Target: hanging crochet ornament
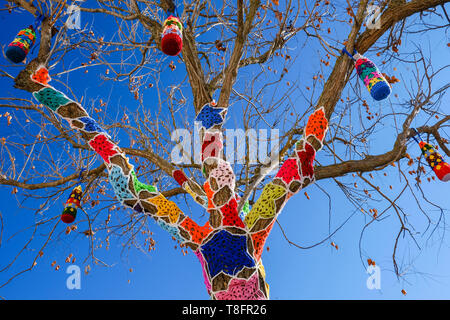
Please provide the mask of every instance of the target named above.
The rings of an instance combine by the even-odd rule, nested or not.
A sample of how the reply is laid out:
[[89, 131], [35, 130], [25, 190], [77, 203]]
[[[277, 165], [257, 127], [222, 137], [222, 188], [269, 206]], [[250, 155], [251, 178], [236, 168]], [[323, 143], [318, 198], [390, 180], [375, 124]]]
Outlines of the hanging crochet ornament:
[[165, 21], [163, 25], [163, 30], [161, 44], [161, 48], [164, 53], [170, 56], [176, 56], [181, 52], [183, 44], [182, 39], [182, 29], [183, 29], [181, 21], [177, 17], [170, 15]]
[[81, 185], [79, 185], [73, 189], [70, 195], [65, 204], [65, 206], [61, 216], [61, 219], [63, 222], [68, 224], [74, 222], [77, 212], [78, 209], [81, 208], [81, 203], [80, 205], [81, 200], [82, 190]]
[[7, 58], [12, 62], [18, 64], [25, 60], [26, 57], [31, 48], [34, 44], [36, 39], [36, 34], [33, 26], [28, 26], [30, 27], [20, 30], [16, 37], [8, 46], [5, 53]]
[[355, 66], [357, 73], [359, 77], [364, 83], [366, 87], [371, 95], [376, 101], [380, 101], [385, 99], [389, 96], [391, 92], [391, 88], [389, 84], [376, 66], [372, 61], [356, 52], [352, 56], [344, 47], [343, 52], [353, 59], [355, 62]]
[[[436, 150], [432, 145], [421, 140], [420, 141], [413, 137], [415, 141], [419, 144], [421, 151], [428, 163], [435, 173], [438, 178], [442, 181], [446, 182], [450, 180], [450, 165], [442, 159], [443, 158]], [[416, 129], [416, 133], [418, 133]]]
[[65, 206], [61, 216], [61, 219], [63, 222], [68, 224], [74, 222], [76, 217], [77, 211], [81, 206], [82, 187], [81, 186], [82, 174], [85, 169], [84, 167], [80, 172], [78, 179], [78, 186], [75, 187], [72, 191], [70, 195], [65, 204]]

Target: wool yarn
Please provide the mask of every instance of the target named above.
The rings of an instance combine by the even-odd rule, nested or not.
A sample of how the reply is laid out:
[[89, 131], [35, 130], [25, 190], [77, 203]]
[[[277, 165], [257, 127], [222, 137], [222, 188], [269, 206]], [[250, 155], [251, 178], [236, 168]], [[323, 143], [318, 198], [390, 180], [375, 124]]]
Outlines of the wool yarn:
[[63, 222], [68, 224], [74, 222], [77, 214], [77, 209], [81, 207], [81, 203], [82, 189], [80, 185], [79, 185], [73, 189], [70, 195], [65, 204], [65, 206], [61, 216], [61, 219]]
[[432, 145], [423, 141], [418, 142], [422, 152], [422, 153], [430, 166], [433, 170], [438, 178], [442, 181], [446, 182], [450, 180], [450, 165], [444, 161], [442, 156], [438, 153]]
[[389, 84], [376, 66], [372, 61], [367, 58], [358, 54], [354, 56], [356, 60], [355, 65], [356, 70], [359, 77], [364, 83], [366, 87], [371, 95], [376, 101], [380, 101], [385, 99], [389, 96], [391, 92], [391, 88]]
[[183, 44], [182, 38], [182, 29], [183, 29], [181, 21], [177, 17], [170, 15], [165, 21], [163, 25], [164, 28], [162, 33], [161, 46], [162, 51], [166, 54], [170, 56], [176, 56], [181, 52]]
[[24, 61], [29, 51], [34, 44], [36, 39], [36, 35], [33, 26], [28, 27], [23, 29], [19, 31], [19, 32], [15, 38], [8, 46], [5, 53], [7, 58], [12, 62], [18, 64]]

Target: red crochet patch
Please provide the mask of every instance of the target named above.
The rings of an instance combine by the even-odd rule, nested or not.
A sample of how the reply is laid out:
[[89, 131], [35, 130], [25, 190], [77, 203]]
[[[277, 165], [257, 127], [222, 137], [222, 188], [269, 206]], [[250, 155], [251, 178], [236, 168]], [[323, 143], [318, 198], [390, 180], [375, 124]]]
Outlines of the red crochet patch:
[[172, 174], [174, 179], [175, 179], [180, 186], [181, 186], [188, 180], [184, 173], [180, 170], [174, 170]]
[[296, 180], [301, 180], [299, 173], [299, 167], [298, 169], [297, 159], [293, 158], [290, 158], [285, 161], [284, 162], [282, 166], [278, 172], [276, 176], [280, 178], [288, 185], [295, 179]]
[[99, 134], [93, 139], [89, 142], [89, 145], [102, 157], [105, 162], [110, 163], [109, 158], [110, 157], [118, 153], [117, 150], [114, 149], [115, 145], [109, 141], [107, 137], [103, 134]]
[[206, 132], [202, 145], [202, 162], [203, 160], [209, 157], [218, 157], [220, 151], [223, 147], [222, 141], [221, 141], [219, 132], [215, 134], [207, 133]]
[[314, 175], [314, 169], [315, 149], [307, 142], [305, 142], [305, 150], [299, 151], [297, 153], [299, 160], [300, 158], [302, 176], [304, 177], [308, 177], [312, 179]]
[[223, 215], [223, 225], [226, 226], [234, 226], [238, 227], [243, 228], [245, 227], [242, 221], [238, 215], [237, 208], [237, 201], [234, 199], [232, 199], [220, 209]]

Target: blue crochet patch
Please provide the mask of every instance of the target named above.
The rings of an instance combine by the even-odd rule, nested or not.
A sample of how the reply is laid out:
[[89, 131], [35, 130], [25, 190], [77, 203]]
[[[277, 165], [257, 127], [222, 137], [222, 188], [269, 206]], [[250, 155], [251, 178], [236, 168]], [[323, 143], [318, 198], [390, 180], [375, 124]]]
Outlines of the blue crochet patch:
[[200, 112], [197, 116], [195, 120], [201, 122], [203, 127], [207, 129], [209, 129], [215, 125], [222, 124], [224, 120], [222, 115], [220, 113], [226, 109], [220, 108], [213, 108], [208, 104], [204, 106], [203, 107]]
[[181, 242], [184, 242], [184, 240], [181, 236], [178, 229], [175, 227], [171, 226], [163, 220], [158, 218], [157, 223], [162, 229], [166, 231], [171, 235], [177, 240]]
[[106, 132], [93, 118], [89, 117], [81, 117], [76, 120], [78, 120], [84, 123], [84, 130], [88, 132], [101, 132], [106, 133]]
[[255, 262], [250, 256], [247, 251], [247, 239], [245, 235], [234, 235], [225, 230], [222, 230], [215, 234], [208, 242], [203, 245], [200, 249], [207, 263], [212, 278], [221, 272], [230, 275], [235, 275], [245, 267], [251, 268], [255, 266]]
[[118, 200], [121, 202], [128, 199], [134, 199], [135, 197], [134, 196], [129, 189], [128, 183], [129, 183], [130, 176], [125, 175], [120, 167], [114, 165], [112, 169], [110, 170], [109, 175], [109, 179], [110, 183], [112, 186]]

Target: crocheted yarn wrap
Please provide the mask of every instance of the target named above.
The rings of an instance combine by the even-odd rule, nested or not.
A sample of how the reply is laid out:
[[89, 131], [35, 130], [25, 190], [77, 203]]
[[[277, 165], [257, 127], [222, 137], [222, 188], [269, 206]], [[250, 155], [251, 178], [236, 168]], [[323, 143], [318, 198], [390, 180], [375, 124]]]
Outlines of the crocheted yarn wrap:
[[13, 41], [9, 44], [5, 53], [7, 58], [14, 63], [20, 63], [24, 61], [29, 51], [34, 44], [36, 39], [36, 35], [34, 30], [32, 26], [30, 26], [19, 31], [19, 32]]
[[164, 28], [162, 33], [161, 46], [162, 51], [166, 54], [170, 56], [176, 56], [181, 52], [183, 44], [182, 39], [182, 25], [179, 19], [173, 16], [169, 16], [164, 23]]
[[356, 60], [355, 67], [359, 77], [364, 83], [366, 87], [371, 95], [376, 101], [380, 101], [385, 99], [389, 96], [391, 92], [391, 88], [387, 81], [373, 62], [367, 58], [358, 54], [355, 56]]

